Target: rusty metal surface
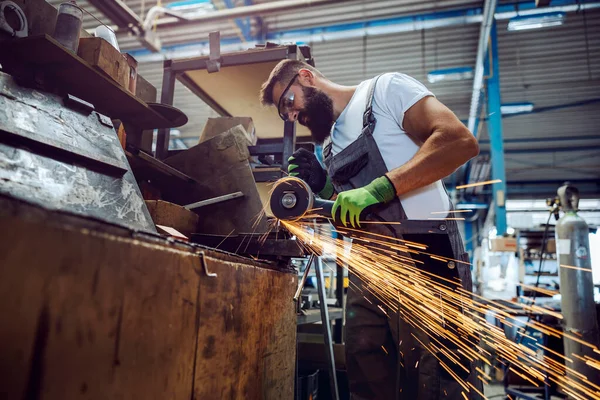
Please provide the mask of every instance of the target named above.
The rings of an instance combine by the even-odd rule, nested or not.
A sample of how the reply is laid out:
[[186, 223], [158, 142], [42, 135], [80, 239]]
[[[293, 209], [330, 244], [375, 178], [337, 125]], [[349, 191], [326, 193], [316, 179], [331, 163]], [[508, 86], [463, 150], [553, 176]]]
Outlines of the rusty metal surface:
[[0, 73], [0, 193], [20, 199], [27, 200], [49, 209], [64, 210], [90, 216], [131, 228], [155, 232], [154, 226], [114, 129], [95, 112], [83, 113], [64, 107], [59, 97], [18, 86], [9, 75]]
[[225, 236], [226, 235], [213, 235], [196, 233], [192, 235], [191, 240], [196, 243], [211, 247], [217, 247], [228, 252], [255, 257], [261, 259], [270, 259], [278, 257], [303, 257], [306, 253], [300, 246], [297, 240], [292, 240], [289, 235], [282, 231], [277, 233], [273, 232], [268, 234], [245, 234]]
[[127, 162], [111, 123], [110, 119], [104, 120], [101, 114], [72, 109], [63, 105], [63, 100], [58, 96], [23, 87], [17, 84], [11, 76], [0, 72], [0, 130], [4, 131], [1, 139], [6, 139], [9, 134], [50, 147], [58, 148], [70, 153], [89, 159], [91, 163], [105, 164], [119, 170], [123, 173], [127, 171]]

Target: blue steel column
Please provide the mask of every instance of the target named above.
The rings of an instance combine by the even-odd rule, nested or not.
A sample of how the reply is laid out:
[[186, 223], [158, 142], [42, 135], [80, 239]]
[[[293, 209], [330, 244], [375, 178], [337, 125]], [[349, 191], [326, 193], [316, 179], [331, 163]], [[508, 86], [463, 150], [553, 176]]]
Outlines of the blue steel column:
[[500, 85], [496, 23], [495, 19], [490, 32], [492, 66], [490, 76], [487, 82], [488, 131], [490, 136], [491, 152], [492, 176], [493, 180], [499, 179], [502, 182], [493, 184], [493, 195], [496, 227], [498, 236], [506, 234], [507, 224], [505, 203], [506, 197], [506, 181], [502, 125]]
[[468, 253], [471, 260], [473, 259], [473, 252], [475, 245], [474, 246], [473, 229], [473, 222], [469, 221], [465, 221], [464, 224], [464, 230], [465, 248]]

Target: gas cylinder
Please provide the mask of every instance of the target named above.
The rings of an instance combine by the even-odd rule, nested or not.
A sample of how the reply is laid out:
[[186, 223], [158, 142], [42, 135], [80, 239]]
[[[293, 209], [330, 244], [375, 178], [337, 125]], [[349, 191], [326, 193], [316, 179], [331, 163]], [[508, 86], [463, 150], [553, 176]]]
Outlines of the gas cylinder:
[[[571, 379], [578, 380], [577, 373], [582, 374], [592, 383], [600, 385], [600, 373], [589, 366], [575, 354], [583, 358], [590, 357], [596, 361], [600, 356], [593, 351], [593, 346], [598, 347], [600, 340], [594, 299], [592, 269], [589, 241], [589, 229], [587, 224], [577, 213], [579, 201], [579, 191], [574, 187], [567, 183], [558, 189], [558, 195], [563, 214], [556, 224], [555, 232], [557, 255], [560, 273], [560, 287], [564, 334], [575, 338], [564, 337], [565, 357], [570, 358], [574, 363], [567, 362], [567, 374]], [[588, 342], [588, 346], [580, 341]]]

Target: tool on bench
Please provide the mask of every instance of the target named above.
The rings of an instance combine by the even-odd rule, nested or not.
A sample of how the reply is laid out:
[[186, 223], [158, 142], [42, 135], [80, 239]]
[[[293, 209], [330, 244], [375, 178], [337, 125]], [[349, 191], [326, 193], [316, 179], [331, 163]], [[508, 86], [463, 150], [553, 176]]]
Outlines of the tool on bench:
[[233, 193], [228, 194], [212, 198], [189, 204], [184, 206], [186, 209], [190, 210], [198, 208], [205, 206], [222, 202], [234, 199], [245, 196], [242, 192], [238, 191]]

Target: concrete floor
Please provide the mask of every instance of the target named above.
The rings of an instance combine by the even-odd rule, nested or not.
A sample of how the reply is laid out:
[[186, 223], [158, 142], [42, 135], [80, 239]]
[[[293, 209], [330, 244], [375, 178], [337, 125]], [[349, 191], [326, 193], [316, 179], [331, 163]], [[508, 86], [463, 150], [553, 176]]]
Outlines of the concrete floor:
[[[495, 384], [488, 385], [484, 386], [484, 393], [488, 399], [492, 400], [493, 399], [506, 399], [506, 398], [503, 385], [495, 383]], [[551, 400], [563, 400], [562, 398], [555, 396], [551, 396]]]
[[494, 384], [490, 385], [485, 385], [484, 388], [484, 393], [486, 397], [491, 398], [491, 397], [501, 399], [501, 395], [504, 395], [504, 388], [502, 384]]

